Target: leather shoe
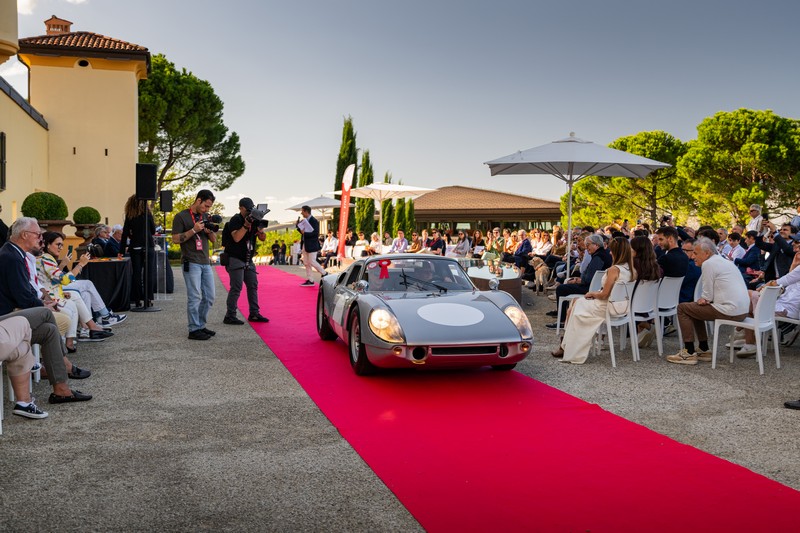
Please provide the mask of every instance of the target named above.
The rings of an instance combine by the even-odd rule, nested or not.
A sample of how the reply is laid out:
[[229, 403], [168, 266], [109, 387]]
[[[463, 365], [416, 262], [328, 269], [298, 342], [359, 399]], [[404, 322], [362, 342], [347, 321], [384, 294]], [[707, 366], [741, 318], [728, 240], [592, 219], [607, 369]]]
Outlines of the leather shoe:
[[788, 401], [784, 403], [785, 407], [791, 409], [800, 410], [800, 400], [796, 400], [798, 401]]
[[235, 317], [231, 318], [230, 317], [226, 317], [222, 320], [224, 324], [235, 325], [243, 325], [244, 323], [243, 321]]
[[91, 376], [91, 371], [82, 369], [73, 364], [72, 369], [68, 374], [69, 379], [85, 379]]
[[51, 393], [48, 400], [50, 404], [77, 402], [88, 401], [92, 399], [92, 395], [83, 393], [77, 390], [71, 390], [72, 394], [71, 396], [61, 396]]
[[215, 336], [216, 332], [207, 328], [202, 328], [201, 331], [212, 337]]
[[546, 314], [546, 316], [551, 317], [558, 317], [558, 311], [556, 310], [551, 310], [553, 311], [548, 311]]
[[559, 326], [559, 323], [555, 322], [554, 323], [548, 324], [546, 324], [546, 328], [550, 329], [554, 329], [554, 330], [559, 328], [563, 329], [564, 327], [564, 323], [562, 322]]
[[260, 322], [264, 323], [269, 322], [269, 319], [265, 317], [260, 314], [256, 314], [254, 315], [250, 315], [248, 319], [248, 321], [253, 322]]

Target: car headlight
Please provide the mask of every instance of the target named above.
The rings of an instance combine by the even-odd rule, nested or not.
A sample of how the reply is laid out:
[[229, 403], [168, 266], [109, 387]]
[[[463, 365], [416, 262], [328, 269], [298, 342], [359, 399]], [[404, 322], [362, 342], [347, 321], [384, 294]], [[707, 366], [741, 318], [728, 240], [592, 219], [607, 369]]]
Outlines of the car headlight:
[[368, 322], [371, 330], [378, 338], [390, 343], [404, 343], [405, 341], [402, 329], [397, 319], [392, 313], [385, 309], [375, 309], [371, 311]]
[[533, 339], [532, 327], [525, 313], [518, 307], [514, 305], [510, 305], [504, 309], [504, 312], [509, 319], [514, 323], [523, 339]]

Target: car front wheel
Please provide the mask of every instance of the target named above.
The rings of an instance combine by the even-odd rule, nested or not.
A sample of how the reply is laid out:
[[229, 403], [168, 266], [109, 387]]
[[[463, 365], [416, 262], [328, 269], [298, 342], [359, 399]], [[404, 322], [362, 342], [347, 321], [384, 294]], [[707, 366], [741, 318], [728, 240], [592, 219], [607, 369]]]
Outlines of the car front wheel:
[[337, 335], [330, 326], [327, 316], [325, 315], [323, 291], [321, 289], [318, 295], [316, 319], [318, 335], [323, 340], [332, 340], [336, 339]]
[[361, 341], [361, 324], [358, 310], [354, 310], [352, 314], [350, 320], [349, 342], [350, 362], [353, 369], [356, 375], [363, 376], [373, 374], [377, 368], [368, 360], [365, 348]]

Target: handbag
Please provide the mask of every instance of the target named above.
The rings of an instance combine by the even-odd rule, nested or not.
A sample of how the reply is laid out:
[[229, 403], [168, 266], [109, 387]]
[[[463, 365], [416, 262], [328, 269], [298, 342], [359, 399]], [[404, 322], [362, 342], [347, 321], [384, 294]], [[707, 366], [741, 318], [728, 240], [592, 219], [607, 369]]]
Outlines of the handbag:
[[627, 285], [622, 285], [625, 289], [626, 294], [624, 300], [608, 301], [607, 304], [610, 308], [610, 315], [617, 317], [624, 315], [628, 312], [630, 301], [630, 297], [628, 293]]

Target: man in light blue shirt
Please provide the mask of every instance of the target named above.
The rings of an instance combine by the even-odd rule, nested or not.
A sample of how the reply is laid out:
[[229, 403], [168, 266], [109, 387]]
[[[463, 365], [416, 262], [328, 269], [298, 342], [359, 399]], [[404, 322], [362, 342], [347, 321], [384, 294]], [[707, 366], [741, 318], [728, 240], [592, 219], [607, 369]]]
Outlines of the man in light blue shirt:
[[405, 239], [403, 230], [398, 230], [397, 234], [398, 236], [393, 240], [390, 248], [389, 253], [406, 253], [408, 246], [408, 241]]

